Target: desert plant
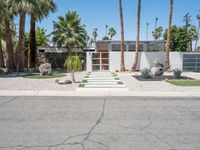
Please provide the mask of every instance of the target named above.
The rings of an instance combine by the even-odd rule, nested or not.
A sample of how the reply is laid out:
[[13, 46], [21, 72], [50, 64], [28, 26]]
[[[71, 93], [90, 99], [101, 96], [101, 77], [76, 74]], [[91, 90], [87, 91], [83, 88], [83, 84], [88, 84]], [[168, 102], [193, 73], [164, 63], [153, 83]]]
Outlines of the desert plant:
[[69, 57], [71, 56], [69, 56], [66, 60], [64, 65], [66, 69], [67, 68], [68, 71], [72, 73], [71, 74], [73, 82], [75, 82], [75, 78], [74, 73], [81, 70], [81, 61], [79, 56], [78, 55], [74, 56]]
[[147, 68], [143, 68], [145, 69], [141, 70], [141, 76], [143, 79], [147, 79], [151, 78], [151, 69]]
[[8, 69], [6, 68], [0, 68], [0, 74], [8, 74]]
[[182, 70], [178, 68], [177, 68], [173, 70], [173, 77], [177, 79], [180, 79], [181, 78]]

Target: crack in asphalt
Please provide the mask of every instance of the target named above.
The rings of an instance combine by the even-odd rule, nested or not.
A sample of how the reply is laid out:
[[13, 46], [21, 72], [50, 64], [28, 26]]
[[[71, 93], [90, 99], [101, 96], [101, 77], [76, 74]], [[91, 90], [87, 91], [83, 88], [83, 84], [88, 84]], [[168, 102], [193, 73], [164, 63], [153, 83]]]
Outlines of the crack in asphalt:
[[5, 102], [0, 104], [0, 107], [4, 107], [3, 106], [16, 100], [21, 97], [15, 97], [13, 98], [12, 98], [9, 100]]
[[148, 124], [144, 127], [140, 129], [142, 131], [151, 127], [152, 125], [152, 121], [151, 120], [152, 114], [150, 113], [147, 118]]
[[200, 116], [199, 116], [193, 111], [189, 108], [187, 107], [184, 108], [194, 117], [199, 120], [200, 118]]
[[[95, 129], [102, 121], [104, 117], [106, 104], [106, 99], [104, 99], [104, 101], [101, 114], [97, 121], [96, 122], [89, 130], [87, 133], [83, 134], [85, 136], [83, 140], [79, 142], [69, 143], [72, 145], [78, 145], [76, 144], [82, 145], [83, 150], [85, 150], [85, 142], [88, 141], [92, 142], [92, 140], [90, 139], [89, 139], [92, 133]], [[96, 145], [98, 143], [98, 144], [106, 147], [107, 149], [108, 147], [108, 146], [101, 142], [97, 142], [95, 140]], [[94, 142], [93, 140], [93, 144]]]
[[[89, 141], [90, 142], [98, 144], [102, 146], [104, 146], [105, 147], [100, 149], [109, 150], [109, 147], [103, 143], [101, 142], [96, 141], [89, 139], [92, 133], [95, 129], [102, 121], [104, 117], [106, 104], [106, 98], [104, 98], [104, 100], [102, 110], [100, 116], [95, 123], [88, 131], [88, 132], [84, 134], [74, 135], [76, 136], [71, 136], [66, 139], [62, 142], [57, 144], [47, 145], [37, 145], [27, 146], [23, 145], [9, 146], [0, 146], [0, 149], [7, 149], [22, 150], [34, 148], [47, 148], [48, 150], [52, 150], [52, 148], [56, 148], [60, 146], [64, 146], [69, 145], [73, 146], [74, 145], [81, 145], [82, 149], [85, 150], [85, 142]], [[69, 143], [69, 139], [70, 140], [77, 137], [85, 137], [79, 142], [75, 142]], [[20, 97], [16, 97], [10, 100], [5, 103], [4, 104], [4, 105], [11, 102], [15, 100]], [[1, 104], [0, 107], [2, 106]], [[97, 149], [99, 148], [94, 148]]]
[[146, 132], [151, 135], [152, 135], [159, 140], [168, 145], [171, 149], [171, 150], [175, 150], [177, 149], [173, 146], [167, 141], [163, 138], [152, 132]]

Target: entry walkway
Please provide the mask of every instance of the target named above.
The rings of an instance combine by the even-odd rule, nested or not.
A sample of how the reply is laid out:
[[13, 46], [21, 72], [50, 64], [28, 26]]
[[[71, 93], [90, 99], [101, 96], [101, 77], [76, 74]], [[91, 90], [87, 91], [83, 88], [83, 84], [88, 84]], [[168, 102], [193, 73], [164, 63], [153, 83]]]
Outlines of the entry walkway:
[[108, 72], [90, 72], [92, 73], [88, 73], [85, 77], [77, 90], [78, 91], [86, 91], [90, 90], [95, 91], [129, 91], [125, 84], [119, 79], [119, 78], [116, 74]]

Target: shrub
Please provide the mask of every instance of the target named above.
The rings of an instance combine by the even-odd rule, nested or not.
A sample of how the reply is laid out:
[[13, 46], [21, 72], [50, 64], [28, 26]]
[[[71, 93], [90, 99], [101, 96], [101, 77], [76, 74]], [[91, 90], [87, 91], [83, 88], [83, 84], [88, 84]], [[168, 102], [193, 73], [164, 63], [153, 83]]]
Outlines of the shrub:
[[0, 68], [0, 74], [8, 74], [8, 69], [6, 68]]
[[178, 68], [177, 68], [173, 70], [173, 77], [177, 79], [180, 79], [181, 78], [182, 70]]
[[147, 79], [151, 78], [151, 69], [147, 68], [143, 68], [145, 69], [141, 70], [141, 76], [143, 79]]
[[71, 72], [73, 82], [75, 82], [75, 78], [74, 73], [81, 70], [81, 61], [79, 56], [77, 55], [75, 56], [69, 56], [66, 60], [64, 65], [66, 69], [67, 67], [68, 72]]

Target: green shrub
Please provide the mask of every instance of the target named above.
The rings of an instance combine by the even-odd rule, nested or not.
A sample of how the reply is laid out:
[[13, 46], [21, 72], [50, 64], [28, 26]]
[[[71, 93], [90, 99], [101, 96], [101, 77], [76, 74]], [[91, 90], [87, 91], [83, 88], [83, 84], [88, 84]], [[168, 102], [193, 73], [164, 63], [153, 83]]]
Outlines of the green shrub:
[[143, 79], [147, 79], [151, 78], [151, 69], [147, 68], [143, 68], [145, 69], [141, 70], [141, 76]]
[[0, 68], [0, 74], [8, 74], [8, 69], [6, 68]]
[[177, 68], [173, 70], [173, 77], [177, 79], [180, 79], [181, 78], [182, 70], [178, 68]]
[[75, 77], [74, 73], [81, 70], [81, 61], [79, 56], [77, 55], [75, 56], [69, 56], [66, 60], [64, 66], [67, 68], [68, 72], [71, 72], [73, 82], [75, 82]]

